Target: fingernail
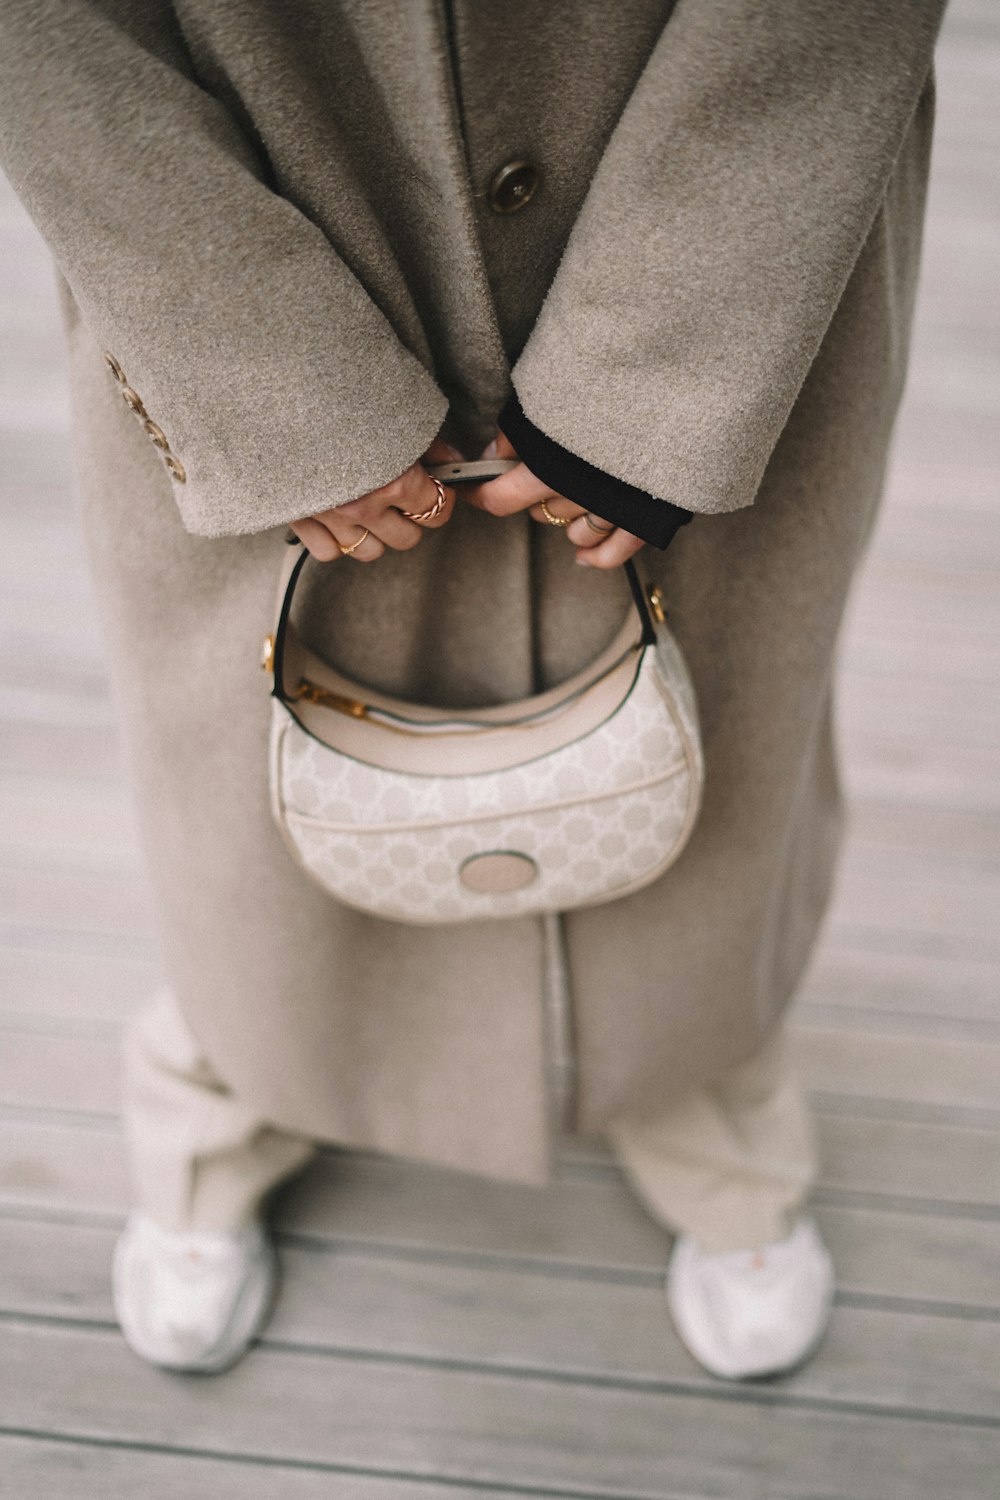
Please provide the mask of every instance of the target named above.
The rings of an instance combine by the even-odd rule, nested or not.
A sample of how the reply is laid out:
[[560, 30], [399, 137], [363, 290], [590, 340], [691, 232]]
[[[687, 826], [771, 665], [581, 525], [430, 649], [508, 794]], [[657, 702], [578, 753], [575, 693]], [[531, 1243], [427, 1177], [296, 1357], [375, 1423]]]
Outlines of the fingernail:
[[481, 455], [483, 459], [489, 459], [497, 456], [498, 448], [497, 438], [493, 438], [490, 442], [484, 449]]
[[575, 560], [576, 564], [582, 566], [587, 567], [591, 566], [589, 559], [583, 554], [577, 553]]

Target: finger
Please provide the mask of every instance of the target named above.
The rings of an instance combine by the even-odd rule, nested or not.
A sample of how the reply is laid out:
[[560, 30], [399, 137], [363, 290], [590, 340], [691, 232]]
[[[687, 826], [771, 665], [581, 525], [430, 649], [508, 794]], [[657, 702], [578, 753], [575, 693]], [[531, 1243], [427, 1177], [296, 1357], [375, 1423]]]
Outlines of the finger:
[[486, 445], [480, 456], [483, 459], [498, 458], [507, 459], [517, 459], [518, 455], [513, 446], [502, 430], [498, 428], [496, 436]]
[[[380, 522], [387, 506], [398, 513], [411, 513], [404, 518], [413, 525], [413, 517], [421, 517], [434, 510], [439, 498], [438, 486], [420, 463], [415, 463], [396, 480], [358, 502], [360, 519], [381, 534]], [[453, 489], [442, 486], [444, 490], [444, 506], [437, 514], [415, 522], [422, 529], [435, 529], [447, 523], [454, 509], [455, 493]]]
[[429, 529], [437, 529], [446, 524], [450, 518], [455, 505], [456, 493], [454, 489], [442, 485], [444, 501], [442, 509], [435, 514], [429, 514], [436, 510], [441, 492], [438, 488], [438, 484], [421, 468], [422, 479], [416, 497], [405, 509], [411, 513], [407, 524], [416, 524], [420, 530]]
[[450, 517], [454, 506], [454, 490], [445, 488], [445, 505], [437, 516], [425, 522], [414, 522], [401, 514], [407, 510], [417, 513], [433, 509], [439, 493], [436, 485], [419, 462], [390, 483], [353, 501], [317, 514], [314, 518], [337, 536], [342, 535], [344, 524], [367, 527], [395, 548], [408, 548], [417, 544], [420, 530], [445, 524]]
[[475, 487], [477, 493], [473, 501], [494, 516], [507, 516], [527, 509], [543, 500], [552, 500], [556, 498], [555, 492], [522, 463], [518, 463], [514, 468], [492, 480]]
[[464, 461], [464, 456], [458, 449], [438, 436], [433, 441], [421, 457], [420, 463], [428, 466], [433, 464]]
[[374, 562], [384, 555], [385, 545], [368, 527], [339, 523], [338, 530], [334, 535], [342, 551], [340, 555], [349, 557], [353, 561], [365, 563]]
[[567, 537], [575, 546], [589, 549], [599, 544], [616, 529], [614, 525], [596, 516], [591, 512], [586, 512], [573, 520], [566, 532]]
[[342, 555], [334, 535], [320, 522], [313, 517], [289, 523], [290, 527], [295, 533], [314, 559], [322, 562], [333, 561]]
[[[553, 525], [561, 521], [571, 522], [585, 515], [584, 508], [562, 496], [556, 495], [546, 499], [544, 503], [550, 515], [546, 515], [541, 505], [531, 507], [529, 513], [533, 519], [543, 524]], [[568, 533], [569, 526], [561, 528]]]
[[410, 550], [419, 544], [423, 530], [422, 526], [411, 520], [406, 519], [400, 512], [392, 507], [386, 507], [379, 515], [372, 517], [369, 529], [385, 546], [395, 550]]
[[645, 544], [641, 539], [616, 527], [611, 535], [596, 546], [588, 549], [578, 549], [576, 561], [582, 565], [603, 569], [612, 569], [621, 565], [640, 550]]

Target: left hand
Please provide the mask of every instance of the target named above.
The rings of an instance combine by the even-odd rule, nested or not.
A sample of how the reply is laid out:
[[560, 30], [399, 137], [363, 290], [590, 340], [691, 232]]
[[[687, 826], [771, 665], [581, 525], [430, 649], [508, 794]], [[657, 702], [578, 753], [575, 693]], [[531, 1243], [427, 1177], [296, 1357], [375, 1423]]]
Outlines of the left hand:
[[[577, 549], [576, 561], [583, 565], [603, 569], [612, 569], [619, 566], [639, 551], [645, 544], [641, 539], [617, 527], [554, 491], [535, 475], [522, 461], [496, 479], [474, 486], [462, 486], [462, 496], [467, 502], [496, 516], [506, 516], [525, 510], [537, 521], [550, 525], [542, 510], [540, 502], [544, 501], [553, 516], [571, 521], [564, 531], [567, 538]], [[519, 458], [516, 451], [503, 433], [499, 432], [493, 444], [487, 446], [481, 457]], [[591, 521], [601, 528], [597, 531]]]

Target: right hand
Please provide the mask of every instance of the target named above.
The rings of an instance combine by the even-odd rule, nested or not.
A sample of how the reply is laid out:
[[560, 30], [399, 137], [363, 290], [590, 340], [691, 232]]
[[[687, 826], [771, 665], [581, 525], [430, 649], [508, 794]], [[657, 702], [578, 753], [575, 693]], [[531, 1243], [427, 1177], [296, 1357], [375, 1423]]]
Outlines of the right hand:
[[290, 523], [291, 529], [315, 559], [326, 562], [343, 557], [342, 547], [351, 547], [368, 530], [369, 534], [349, 556], [357, 562], [374, 562], [384, 554], [386, 546], [396, 550], [408, 550], [418, 545], [423, 529], [436, 529], [447, 523], [454, 509], [455, 494], [453, 489], [445, 488], [445, 505], [437, 516], [425, 522], [410, 521], [401, 512], [406, 511], [417, 513], [430, 510], [438, 499], [437, 487], [423, 465], [462, 460], [462, 455], [439, 437], [435, 439], [421, 458], [394, 480], [347, 503]]

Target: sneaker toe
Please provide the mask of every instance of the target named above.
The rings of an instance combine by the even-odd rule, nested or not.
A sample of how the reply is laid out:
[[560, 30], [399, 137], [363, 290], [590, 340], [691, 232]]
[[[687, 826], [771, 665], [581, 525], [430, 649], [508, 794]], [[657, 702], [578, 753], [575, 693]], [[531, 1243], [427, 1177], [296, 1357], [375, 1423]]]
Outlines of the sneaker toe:
[[833, 1275], [829, 1256], [818, 1235], [807, 1229], [761, 1257], [746, 1253], [716, 1256], [700, 1255], [689, 1241], [679, 1241], [668, 1272], [667, 1295], [673, 1320], [688, 1350], [712, 1373], [727, 1378], [749, 1378], [791, 1369], [813, 1349], [827, 1324], [832, 1301]]
[[174, 1370], [215, 1371], [234, 1361], [245, 1349], [265, 1318], [273, 1289], [274, 1269], [273, 1253], [262, 1231], [222, 1236], [170, 1236], [140, 1222], [130, 1224], [116, 1248], [113, 1272], [115, 1309], [123, 1332], [132, 1350], [150, 1362]]

